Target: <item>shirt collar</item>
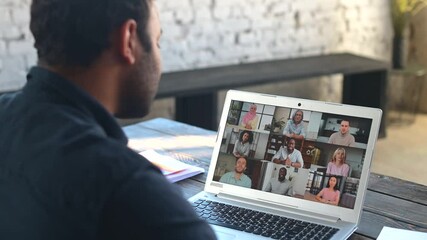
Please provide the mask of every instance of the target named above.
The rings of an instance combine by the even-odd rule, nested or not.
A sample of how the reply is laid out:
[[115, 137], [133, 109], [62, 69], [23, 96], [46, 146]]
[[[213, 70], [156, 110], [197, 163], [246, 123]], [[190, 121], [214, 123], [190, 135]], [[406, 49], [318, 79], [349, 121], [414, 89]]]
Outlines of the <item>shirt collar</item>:
[[92, 117], [102, 128], [107, 136], [113, 138], [126, 145], [127, 143], [127, 138], [115, 119], [96, 99], [70, 81], [66, 79], [58, 74], [41, 67], [32, 67], [27, 76], [27, 84], [23, 90], [24, 91], [34, 87], [49, 88], [50, 92], [55, 95], [55, 99], [59, 99], [61, 101], [65, 101], [69, 104]]

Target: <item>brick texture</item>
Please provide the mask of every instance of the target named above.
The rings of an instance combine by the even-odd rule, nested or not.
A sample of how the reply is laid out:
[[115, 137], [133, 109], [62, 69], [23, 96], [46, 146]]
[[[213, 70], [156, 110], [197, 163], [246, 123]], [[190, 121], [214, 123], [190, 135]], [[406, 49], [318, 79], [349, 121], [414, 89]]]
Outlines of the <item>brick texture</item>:
[[[161, 42], [163, 60], [165, 72], [264, 60], [343, 52], [351, 52], [387, 61], [390, 59], [392, 31], [389, 15], [389, 0], [330, 0], [326, 1], [320, 0], [186, 0], [175, 1], [157, 0], [164, 32]], [[36, 63], [36, 52], [33, 48], [33, 39], [28, 30], [30, 0], [0, 0], [0, 92], [21, 87], [25, 80], [22, 79], [29, 67]], [[286, 85], [280, 93], [284, 95], [301, 96], [308, 98], [330, 100], [339, 100], [342, 84], [334, 77], [333, 82], [322, 78], [315, 81], [323, 86], [320, 88], [310, 87], [308, 91], [296, 83], [302, 90]], [[278, 86], [262, 87], [264, 91], [276, 90]], [[311, 85], [314, 80], [306, 83]], [[174, 114], [168, 110], [167, 114]]]

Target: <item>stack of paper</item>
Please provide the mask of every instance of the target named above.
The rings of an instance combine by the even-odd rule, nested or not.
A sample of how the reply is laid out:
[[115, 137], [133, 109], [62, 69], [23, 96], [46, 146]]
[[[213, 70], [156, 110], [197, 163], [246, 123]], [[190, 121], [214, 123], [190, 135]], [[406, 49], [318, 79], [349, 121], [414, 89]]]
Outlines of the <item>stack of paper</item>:
[[171, 182], [176, 182], [193, 176], [205, 172], [204, 169], [199, 167], [190, 165], [179, 161], [169, 156], [160, 154], [153, 150], [149, 150], [139, 153], [155, 165], [160, 168], [166, 178]]

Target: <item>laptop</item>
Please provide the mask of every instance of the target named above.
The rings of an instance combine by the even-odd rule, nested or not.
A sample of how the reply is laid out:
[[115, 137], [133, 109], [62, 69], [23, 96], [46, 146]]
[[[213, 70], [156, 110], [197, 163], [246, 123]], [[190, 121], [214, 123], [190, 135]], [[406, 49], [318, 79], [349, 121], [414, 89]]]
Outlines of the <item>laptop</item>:
[[380, 109], [249, 92], [231, 90], [227, 92], [204, 190], [189, 199], [199, 216], [209, 222], [220, 240], [235, 239], [346, 239], [356, 230], [360, 220], [369, 177], [369, 173], [379, 129], [382, 113]]

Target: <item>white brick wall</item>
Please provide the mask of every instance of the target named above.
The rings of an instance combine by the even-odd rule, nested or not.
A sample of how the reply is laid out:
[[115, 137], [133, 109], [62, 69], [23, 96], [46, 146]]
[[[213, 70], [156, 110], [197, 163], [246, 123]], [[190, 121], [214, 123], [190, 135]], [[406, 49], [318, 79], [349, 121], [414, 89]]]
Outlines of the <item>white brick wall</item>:
[[4, 25], [9, 24], [12, 22], [10, 12], [11, 11], [10, 8], [7, 8], [2, 5], [0, 5], [0, 26]]
[[[389, 20], [387, 0], [373, 1], [366, 0], [362, 1], [340, 0], [320, 1], [302, 0], [298, 1], [282, 0], [255, 1], [241, 0], [190, 1], [189, 4], [195, 8], [195, 21], [186, 21], [186, 24], [179, 20], [175, 14], [172, 24], [182, 29], [199, 29], [194, 36], [191, 31], [181, 35], [174, 40], [174, 36], [169, 35], [162, 40], [164, 46], [170, 44], [167, 49], [173, 48], [176, 40], [185, 41], [189, 44], [188, 52], [182, 52], [183, 59], [180, 65], [185, 69], [190, 69], [202, 65], [217, 65], [223, 63], [251, 61], [255, 59], [266, 59], [278, 57], [286, 57], [286, 53], [291, 57], [334, 52], [349, 51], [385, 60], [389, 60], [389, 50], [391, 35], [391, 29]], [[196, 49], [213, 49], [214, 58], [205, 59], [204, 64], [194, 62], [194, 58], [189, 56]], [[164, 52], [165, 71], [174, 71], [181, 70], [177, 64], [168, 63], [177, 59], [168, 57], [170, 53]], [[215, 38], [212, 42], [202, 38], [208, 34], [212, 35], [212, 31], [221, 37], [219, 42]], [[170, 7], [170, 3], [165, 1], [157, 1], [162, 8]], [[165, 33], [172, 22], [169, 13], [167, 17], [168, 24], [165, 28]], [[205, 31], [200, 36], [200, 29]], [[264, 50], [263, 56], [258, 55]], [[208, 26], [208, 22], [214, 26]], [[176, 55], [175, 51], [170, 55]], [[175, 4], [174, 7], [181, 8]], [[233, 53], [229, 52], [234, 49]]]
[[1, 30], [0, 35], [1, 36], [3, 40], [10, 41], [17, 40], [23, 35], [17, 26], [13, 26], [13, 25], [7, 28], [5, 27]]
[[32, 41], [20, 40], [16, 40], [18, 41], [13, 41], [9, 42], [8, 52], [10, 55], [11, 56], [26, 56], [32, 53], [35, 54], [35, 52]]
[[[5, 53], [6, 53], [7, 48], [6, 47], [6, 42], [4, 41], [0, 41], [0, 56], [1, 56]], [[1, 66], [0, 69], [2, 69]]]
[[[388, 0], [297, 0], [181, 0], [177, 1], [157, 0], [164, 32], [161, 42], [161, 47], [165, 72], [212, 66], [281, 58], [288, 58], [318, 54], [324, 54], [338, 52], [351, 52], [389, 61], [392, 31], [389, 15]], [[28, 28], [30, 0], [0, 0], [0, 91], [21, 87], [24, 82], [23, 75], [36, 61], [36, 53], [32, 46], [33, 40]], [[311, 88], [313, 98], [325, 97], [324, 91], [327, 96], [333, 95], [339, 96], [341, 85], [333, 81], [321, 79], [322, 89]], [[281, 94], [294, 95], [284, 90]]]
[[26, 25], [29, 23], [30, 19], [29, 10], [30, 12], [29, 6], [25, 5], [25, 6], [18, 8], [12, 9], [12, 21], [16, 24], [21, 24]]
[[4, 91], [13, 90], [22, 87], [25, 82], [25, 75], [30, 66], [35, 64], [36, 60], [36, 52], [33, 46], [33, 39], [28, 29], [30, 17], [29, 13], [30, 1], [28, 0], [0, 0], [0, 92]]

